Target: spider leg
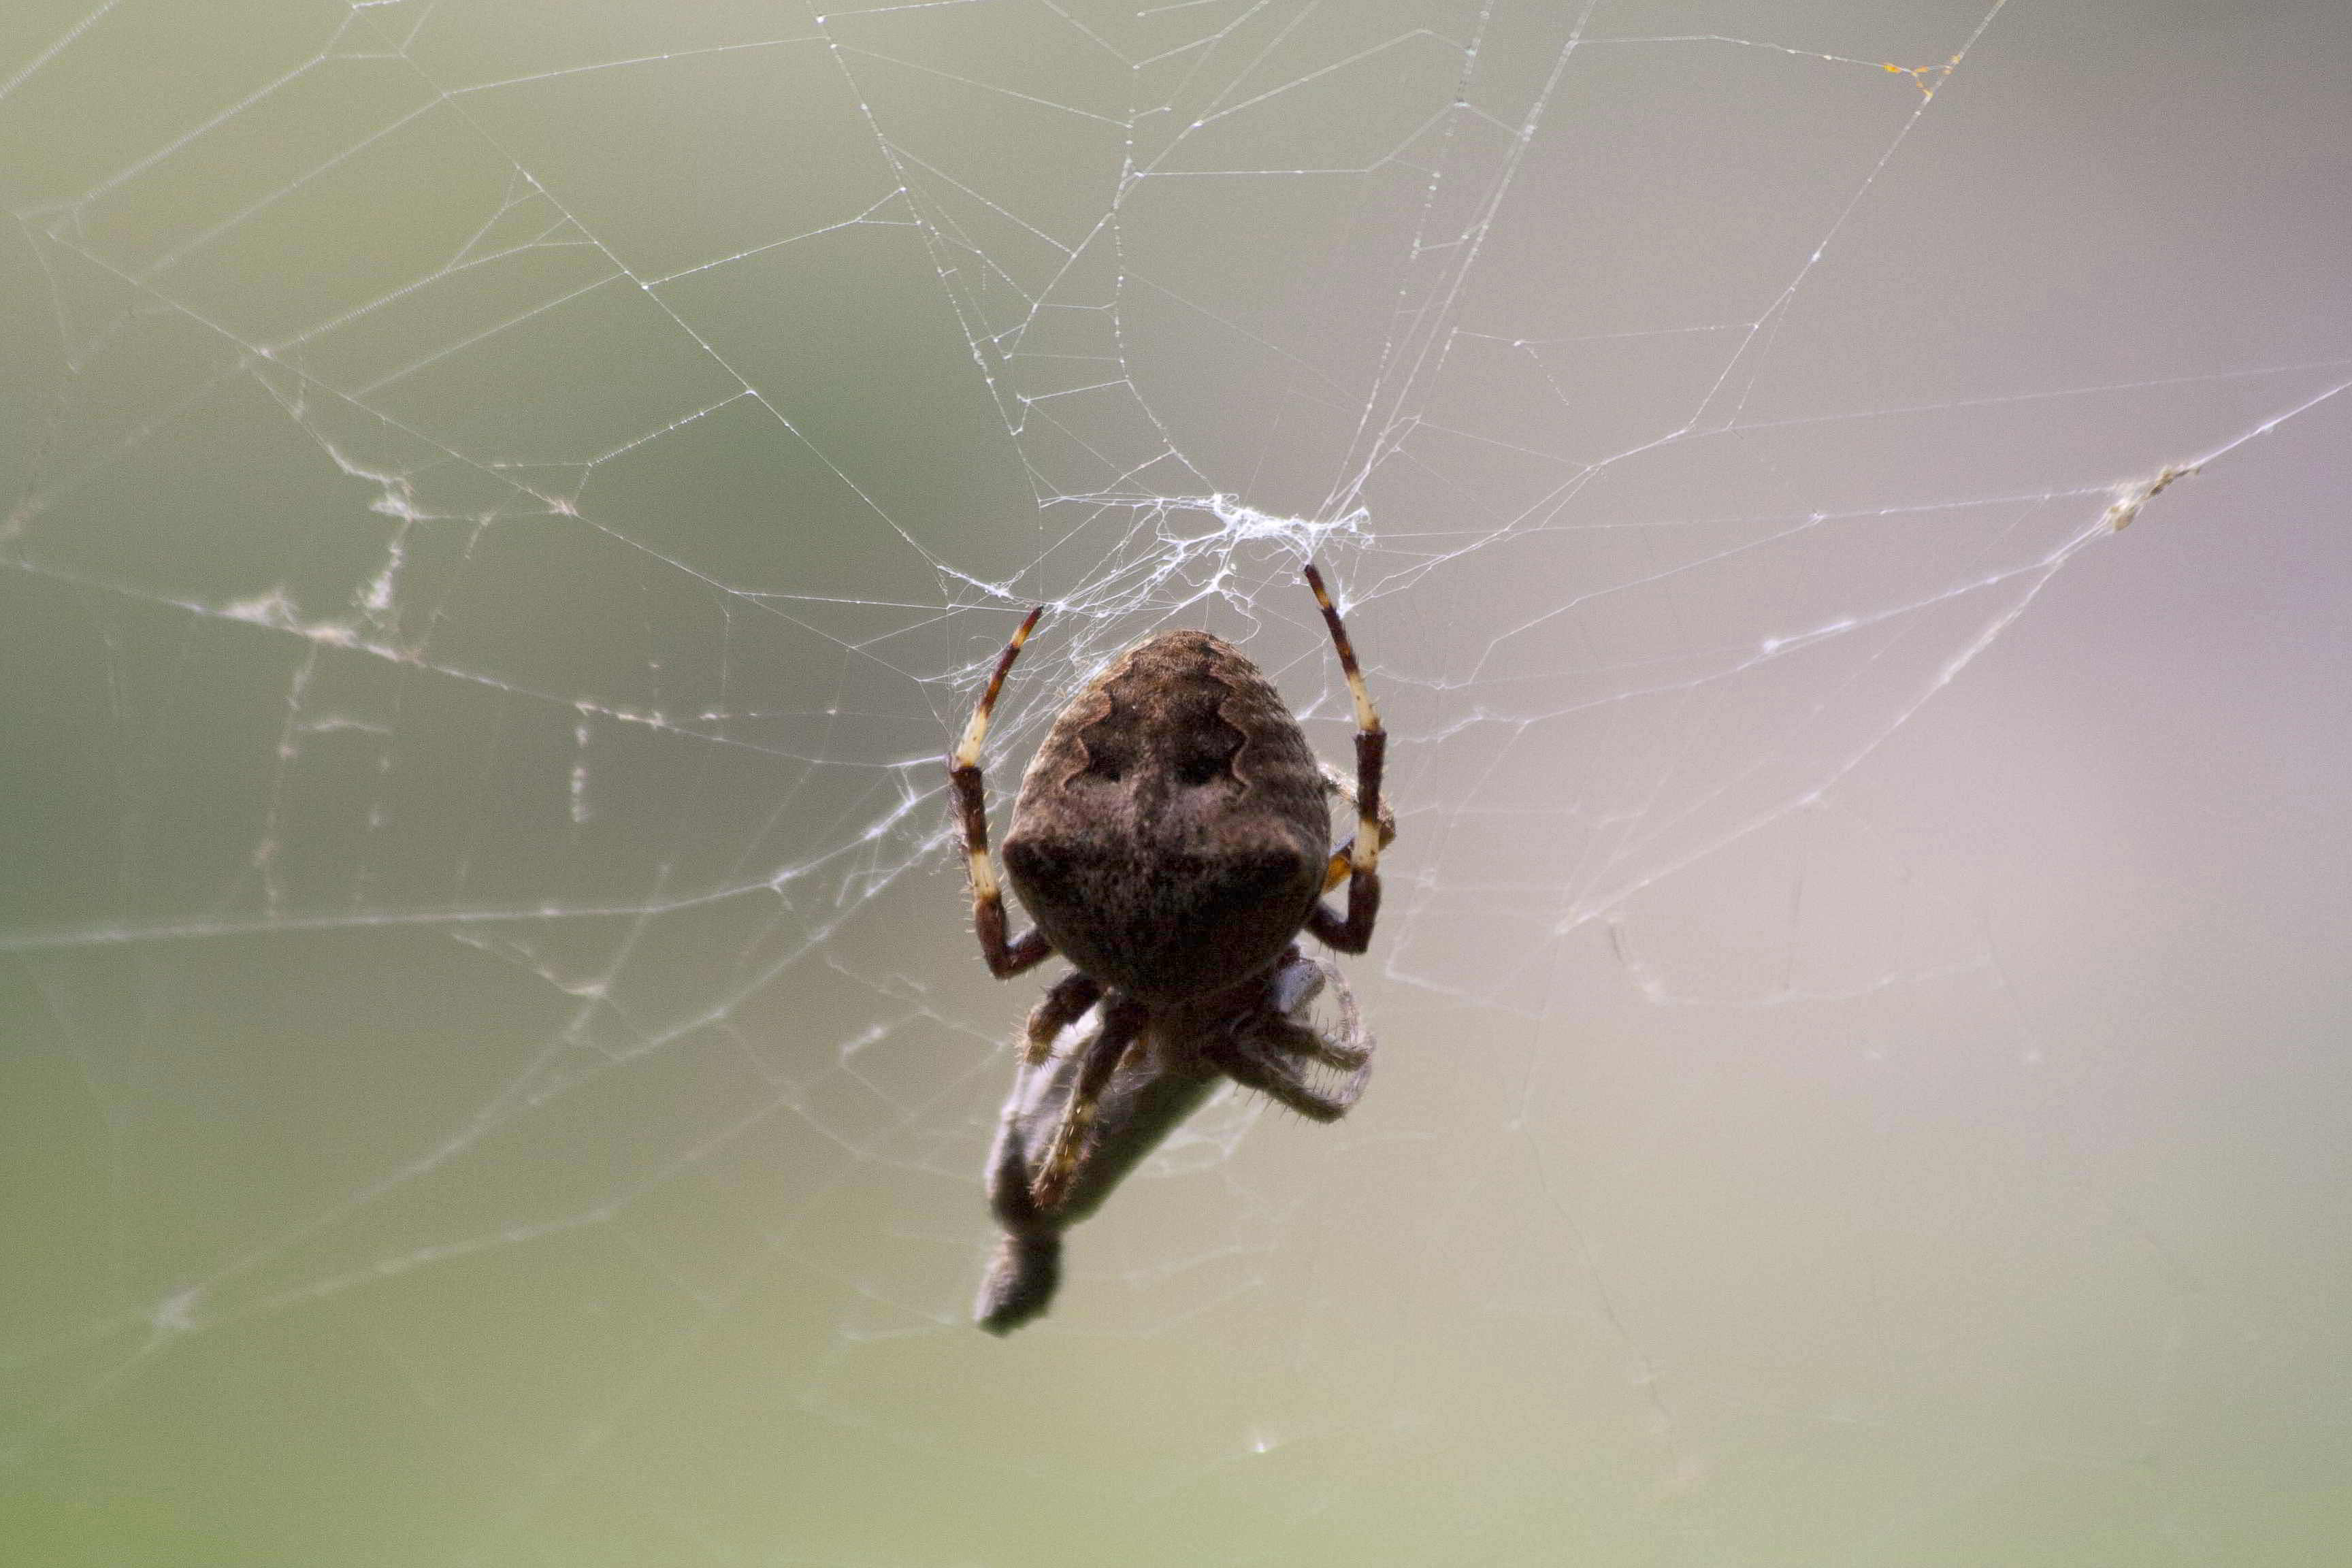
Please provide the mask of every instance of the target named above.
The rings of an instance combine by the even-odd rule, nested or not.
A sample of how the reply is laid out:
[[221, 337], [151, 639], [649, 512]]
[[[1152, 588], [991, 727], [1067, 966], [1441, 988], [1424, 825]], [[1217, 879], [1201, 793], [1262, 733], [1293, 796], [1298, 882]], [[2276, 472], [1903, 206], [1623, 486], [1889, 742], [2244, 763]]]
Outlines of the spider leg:
[[1139, 1037], [1150, 1015], [1141, 1005], [1120, 997], [1106, 1005], [1098, 1029], [1088, 1044], [1058, 1124], [1032, 1178], [1029, 1194], [1036, 1209], [1046, 1212], [1057, 1206], [1068, 1193], [1087, 1149], [1100, 1099], [1122, 1058]]
[[1313, 1032], [1283, 1019], [1265, 1016], [1252, 1023], [1244, 1035], [1222, 1040], [1207, 1050], [1214, 1064], [1244, 1087], [1261, 1092], [1312, 1121], [1328, 1123], [1343, 1116], [1360, 1096], [1363, 1075], [1360, 1074], [1333, 1093], [1313, 1088], [1290, 1067], [1285, 1057], [1315, 1054]]
[[1097, 981], [1081, 972], [1073, 972], [1056, 983], [1028, 1016], [1025, 1026], [1024, 1059], [1032, 1067], [1045, 1062], [1055, 1040], [1064, 1028], [1077, 1021], [1100, 997], [1103, 988]]
[[1043, 611], [1043, 605], [1030, 611], [1006, 646], [961, 739], [948, 760], [967, 857], [973, 902], [975, 930], [991, 973], [1001, 979], [1015, 975], [1043, 961], [1053, 950], [1042, 932], [1034, 930], [1009, 942], [1002, 889], [990, 858], [984, 788], [980, 763], [982, 744], [993, 708], [1010, 669]]
[[[1307, 1056], [1323, 1064], [1350, 1072], [1368, 1064], [1371, 1054], [1370, 1037], [1363, 1028], [1353, 994], [1334, 966], [1305, 956], [1294, 943], [1276, 965], [1267, 982], [1265, 1014], [1301, 1026], [1299, 1037], [1286, 1037], [1276, 1047]], [[1307, 1024], [1307, 1007], [1331, 986], [1340, 1016], [1341, 1040], [1332, 1040]], [[1245, 1037], [1259, 1026], [1246, 1019], [1238, 1028]]]
[[[1353, 835], [1338, 847], [1330, 856], [1322, 891], [1328, 893], [1346, 882], [1350, 873], [1353, 856]], [[1318, 768], [1328, 785], [1347, 802], [1351, 811], [1358, 808], [1358, 797], [1354, 785], [1328, 762], [1318, 762]], [[1391, 804], [1383, 798], [1379, 804], [1380, 847], [1384, 850], [1394, 842], [1397, 833], [1396, 820]]]
[[1321, 1063], [1344, 1071], [1360, 1072], [1370, 1065], [1373, 1053], [1373, 1040], [1363, 1026], [1352, 993], [1343, 984], [1337, 992], [1340, 1038], [1333, 1039], [1312, 1028], [1302, 1029], [1307, 1039], [1295, 1047]]
[[1356, 1073], [1349, 1090], [1350, 1101], [1360, 1090], [1373, 1054], [1374, 1040], [1365, 1025], [1351, 989], [1335, 969], [1330, 971], [1341, 1038], [1335, 1041], [1317, 1032], [1314, 1054], [1328, 1065]]
[[1318, 901], [1310, 910], [1307, 929], [1320, 941], [1339, 951], [1359, 954], [1368, 948], [1381, 895], [1377, 871], [1379, 853], [1385, 843], [1382, 832], [1385, 806], [1381, 792], [1386, 735], [1366, 687], [1351, 641], [1318, 572], [1310, 562], [1302, 568], [1328, 626], [1349, 687], [1359, 728], [1356, 738], [1357, 774], [1354, 795], [1358, 811], [1358, 828], [1348, 845], [1346, 914], [1340, 917]]
[[[1246, 1087], [1256, 1089], [1318, 1122], [1336, 1120], [1352, 1107], [1369, 1079], [1373, 1047], [1349, 986], [1328, 963], [1307, 958], [1294, 945], [1268, 978], [1263, 1001], [1234, 1021], [1227, 1031], [1206, 1043], [1205, 1053], [1215, 1067]], [[1340, 1039], [1328, 1038], [1307, 1022], [1307, 1008], [1328, 986], [1339, 1006]], [[1297, 1068], [1302, 1060], [1313, 1060], [1350, 1074], [1336, 1089], [1323, 1090], [1307, 1083]]]

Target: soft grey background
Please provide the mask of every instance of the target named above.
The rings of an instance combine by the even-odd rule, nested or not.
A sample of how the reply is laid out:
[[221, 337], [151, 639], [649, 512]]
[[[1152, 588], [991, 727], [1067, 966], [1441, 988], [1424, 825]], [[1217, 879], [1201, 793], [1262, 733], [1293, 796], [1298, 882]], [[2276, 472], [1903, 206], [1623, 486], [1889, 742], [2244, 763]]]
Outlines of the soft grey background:
[[[21, 1], [0, 13], [0, 1556], [45, 1564], [2312, 1564], [2352, 1540], [2347, 1070], [2347, 636], [2352, 13], [2335, 4], [1027, 2], [899, 5]], [[1000, 789], [1073, 682], [1135, 635], [1189, 623], [1242, 638], [1341, 758], [1347, 707], [1294, 565], [1309, 546], [1341, 586], [1392, 731], [1399, 837], [1375, 952], [1349, 966], [1383, 1052], [1368, 1097], [1333, 1130], [1222, 1101], [1083, 1231], [1054, 1316], [1001, 1344], [963, 1321], [988, 1236], [977, 1171], [1032, 984], [989, 982], [970, 940], [937, 758], [1019, 609], [1051, 605], [991, 745]], [[2204, 460], [2116, 532], [2134, 487]]]

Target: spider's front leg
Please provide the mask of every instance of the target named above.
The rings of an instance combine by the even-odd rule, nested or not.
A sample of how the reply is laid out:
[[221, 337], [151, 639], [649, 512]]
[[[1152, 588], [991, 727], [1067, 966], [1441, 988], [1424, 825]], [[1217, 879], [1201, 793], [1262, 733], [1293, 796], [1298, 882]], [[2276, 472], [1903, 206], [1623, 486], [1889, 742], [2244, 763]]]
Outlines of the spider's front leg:
[[1317, 570], [1310, 562], [1302, 568], [1330, 633], [1350, 690], [1359, 728], [1356, 739], [1357, 775], [1354, 792], [1359, 826], [1349, 845], [1347, 913], [1340, 917], [1318, 901], [1310, 910], [1307, 929], [1318, 940], [1338, 951], [1359, 954], [1368, 948], [1381, 896], [1377, 869], [1380, 851], [1394, 830], [1381, 795], [1386, 734], [1370, 698], [1345, 626]]
[[1051, 953], [1051, 945], [1041, 931], [1034, 930], [1009, 942], [1002, 889], [990, 858], [983, 779], [980, 763], [984, 738], [994, 706], [1011, 668], [1044, 610], [1042, 605], [1030, 611], [1005, 647], [962, 736], [948, 760], [961, 822], [972, 892], [975, 930], [987, 964], [994, 976], [1006, 979], [1034, 966]]

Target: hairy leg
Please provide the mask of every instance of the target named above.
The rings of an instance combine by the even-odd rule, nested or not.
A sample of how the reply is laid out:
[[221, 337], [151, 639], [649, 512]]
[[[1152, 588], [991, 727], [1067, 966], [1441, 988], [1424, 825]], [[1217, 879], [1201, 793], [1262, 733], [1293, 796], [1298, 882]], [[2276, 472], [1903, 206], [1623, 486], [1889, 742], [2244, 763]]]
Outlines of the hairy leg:
[[1051, 946], [1042, 933], [1034, 930], [1010, 942], [1002, 889], [990, 857], [983, 778], [980, 762], [984, 738], [993, 709], [1010, 668], [1042, 613], [1042, 605], [1029, 613], [1006, 646], [962, 736], [948, 759], [966, 853], [973, 902], [975, 931], [991, 972], [1001, 980], [1021, 973], [1050, 955]]
[[1066, 1196], [1084, 1158], [1100, 1098], [1122, 1058], [1139, 1037], [1150, 1015], [1140, 1004], [1117, 997], [1107, 1005], [1098, 1032], [1089, 1043], [1056, 1129], [1032, 1179], [1031, 1196], [1039, 1210], [1052, 1210]]
[[1349, 845], [1347, 912], [1339, 916], [1319, 902], [1311, 909], [1307, 928], [1316, 938], [1339, 951], [1361, 953], [1368, 948], [1381, 894], [1377, 871], [1385, 807], [1381, 792], [1386, 735], [1363, 679], [1352, 644], [1318, 570], [1309, 563], [1302, 568], [1328, 626], [1349, 684], [1359, 726], [1356, 739], [1357, 775], [1354, 792], [1358, 811], [1358, 827]]
[[1055, 984], [1031, 1012], [1025, 1025], [1024, 1060], [1032, 1067], [1045, 1061], [1055, 1039], [1065, 1028], [1076, 1022], [1099, 998], [1104, 988], [1089, 975], [1075, 972]]

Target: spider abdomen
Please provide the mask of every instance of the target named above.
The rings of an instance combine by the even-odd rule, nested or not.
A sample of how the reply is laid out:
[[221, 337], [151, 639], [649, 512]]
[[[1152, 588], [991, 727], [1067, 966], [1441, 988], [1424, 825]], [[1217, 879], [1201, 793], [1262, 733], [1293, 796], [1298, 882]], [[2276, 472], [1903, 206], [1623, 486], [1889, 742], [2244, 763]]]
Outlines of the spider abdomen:
[[1235, 986], [1272, 965], [1299, 931], [1321, 891], [1330, 841], [1328, 795], [1307, 743], [1271, 684], [1238, 649], [1204, 631], [1163, 632], [1131, 647], [1076, 697], [1051, 729], [1024, 780], [1003, 854], [1015, 890], [1055, 951], [1099, 982], [1148, 1003], [1202, 995]]
[[1116, 842], [1032, 833], [1007, 838], [1003, 858], [1015, 891], [1058, 952], [1099, 982], [1146, 1003], [1180, 1000], [1225, 990], [1263, 973], [1297, 936], [1322, 887], [1324, 848], [1269, 834], [1255, 843], [1223, 842], [1188, 852], [1160, 847], [1141, 852]]

